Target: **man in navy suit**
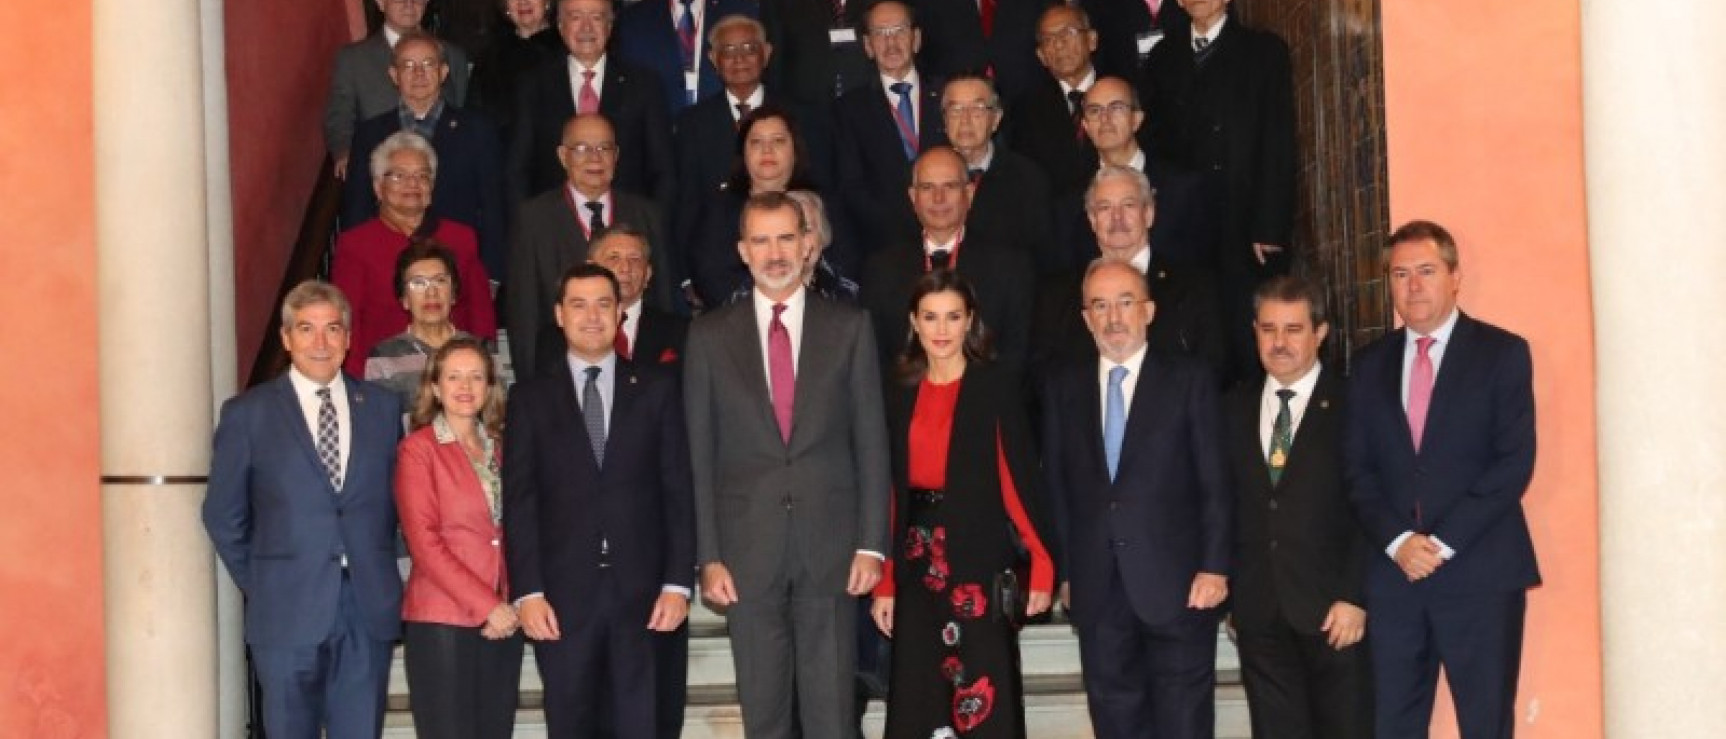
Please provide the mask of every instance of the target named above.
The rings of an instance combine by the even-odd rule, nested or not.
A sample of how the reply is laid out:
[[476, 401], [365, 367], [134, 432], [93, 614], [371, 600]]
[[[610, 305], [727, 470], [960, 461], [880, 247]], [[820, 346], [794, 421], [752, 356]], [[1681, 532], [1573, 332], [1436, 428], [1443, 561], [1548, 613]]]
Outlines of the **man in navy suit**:
[[1394, 231], [1384, 252], [1394, 307], [1406, 325], [1362, 349], [1355, 358], [1344, 452], [1349, 487], [1356, 511], [1374, 548], [1384, 553], [1368, 566], [1365, 597], [1373, 618], [1368, 635], [1375, 679], [1377, 736], [1424, 737], [1430, 722], [1439, 668], [1445, 668], [1463, 738], [1512, 737], [1527, 589], [1541, 582], [1521, 499], [1532, 477], [1536, 446], [1530, 349], [1523, 338], [1463, 314], [1455, 306], [1462, 279], [1456, 242], [1440, 224], [1415, 220]]
[[1155, 309], [1144, 275], [1129, 262], [1101, 258], [1088, 267], [1082, 290], [1084, 316], [1101, 354], [1097, 361], [1071, 364], [1049, 379], [1044, 456], [1060, 549], [1065, 554], [1062, 595], [1079, 634], [1081, 660], [1093, 729], [1100, 739], [1153, 736], [1162, 739], [1213, 737], [1217, 607], [1228, 594], [1233, 502], [1224, 461], [1218, 400], [1210, 369], [1196, 360], [1147, 350], [1147, 331]]
[[650, 739], [659, 736], [656, 682], [658, 636], [678, 630], [687, 616], [694, 577], [695, 532], [689, 454], [678, 377], [668, 368], [621, 359], [612, 349], [621, 309], [619, 284], [609, 269], [583, 262], [565, 272], [554, 313], [567, 341], [567, 354], [556, 370], [516, 385], [510, 396], [504, 471], [504, 522], [509, 580], [525, 633], [531, 638], [546, 693], [547, 724], [551, 736], [595, 737], [602, 712], [611, 717], [616, 737]]
[[615, 48], [619, 56], [651, 71], [658, 76], [671, 115], [675, 117], [681, 110], [721, 90], [721, 80], [709, 55], [708, 30], [719, 18], [732, 15], [756, 16], [758, 6], [748, 0], [639, 0], [627, 6], [618, 16]]
[[262, 693], [264, 730], [274, 739], [353, 739], [381, 735], [392, 643], [400, 636], [402, 583], [395, 561], [396, 513], [392, 483], [402, 409], [394, 391], [340, 374], [349, 343], [350, 307], [339, 289], [321, 281], [307, 281], [291, 290], [282, 304], [282, 339], [293, 364], [284, 375], [225, 402], [216, 432], [203, 520], [215, 549], [246, 599], [245, 634]]

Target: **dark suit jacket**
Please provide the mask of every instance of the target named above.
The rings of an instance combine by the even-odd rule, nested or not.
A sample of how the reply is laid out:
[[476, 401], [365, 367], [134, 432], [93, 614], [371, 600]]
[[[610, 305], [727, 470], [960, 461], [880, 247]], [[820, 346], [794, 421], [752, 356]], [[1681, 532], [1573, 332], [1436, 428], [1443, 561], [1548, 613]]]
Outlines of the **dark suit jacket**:
[[[839, 182], [848, 214], [867, 253], [881, 244], [915, 236], [919, 231], [907, 191], [910, 182], [912, 162], [906, 158], [893, 111], [878, 74], [872, 72], [866, 84], [840, 97], [834, 104]], [[922, 149], [946, 143], [943, 118], [940, 111], [942, 82], [920, 72], [920, 96], [918, 138]]]
[[[1406, 330], [1393, 331], [1357, 353], [1349, 393], [1345, 459], [1350, 496], [1375, 552], [1368, 570], [1368, 597], [1411, 597], [1415, 588], [1440, 597], [1521, 590], [1541, 582], [1521, 499], [1532, 477], [1536, 448], [1530, 348], [1521, 337], [1463, 314], [1459, 318], [1439, 366], [1420, 450], [1414, 448], [1402, 399], [1402, 370]], [[1428, 579], [1410, 584], [1383, 550], [1405, 530], [1430, 534], [1458, 552]]]
[[1219, 253], [1214, 264], [1224, 272], [1249, 272], [1259, 269], [1249, 246], [1255, 242], [1289, 245], [1292, 231], [1295, 187], [1295, 137], [1291, 70], [1287, 45], [1273, 34], [1246, 27], [1230, 16], [1202, 68], [1194, 63], [1190, 25], [1172, 30], [1146, 59], [1140, 90], [1147, 117], [1139, 137], [1152, 158], [1179, 171], [1201, 174], [1204, 189], [1200, 201], [1216, 203]]
[[[788, 446], [782, 439], [772, 406], [753, 300], [745, 300], [704, 314], [691, 325], [683, 370], [696, 495], [699, 563], [723, 562], [733, 575], [741, 600], [773, 597], [772, 583], [783, 583], [789, 567], [805, 568], [818, 589], [835, 596], [843, 590], [857, 550], [888, 553], [889, 456], [878, 367], [867, 316], [861, 310], [808, 294], [799, 344], [792, 435]], [[786, 552], [796, 553], [797, 563], [787, 561]]]
[[[387, 74], [392, 62], [392, 50], [382, 29], [364, 39], [343, 46], [337, 53], [323, 123], [326, 147], [333, 156], [349, 150], [355, 128], [360, 122], [394, 109], [399, 99], [399, 93]], [[443, 87], [443, 97], [453, 105], [459, 106], [465, 103], [469, 76], [467, 55], [460, 46], [443, 41], [450, 71]]]
[[[977, 294], [980, 318], [993, 334], [999, 363], [1012, 370], [1023, 370], [1027, 356], [1036, 271], [1029, 254], [968, 230], [957, 253], [956, 273], [971, 283]], [[871, 312], [883, 366], [890, 366], [908, 341], [910, 305], [913, 284], [925, 273], [925, 257], [920, 237], [878, 249], [866, 262], [859, 302]]]
[[1101, 608], [1124, 607], [1110, 602], [1110, 570], [1119, 570], [1127, 604], [1142, 622], [1153, 625], [1172, 622], [1187, 611], [1187, 598], [1196, 573], [1230, 574], [1233, 543], [1233, 503], [1222, 446], [1222, 428], [1214, 382], [1207, 368], [1186, 359], [1147, 350], [1128, 413], [1117, 477], [1109, 480], [1102, 435], [1104, 386], [1099, 380], [1097, 361], [1069, 364], [1052, 377], [1046, 395], [1054, 401], [1044, 407], [1044, 467], [1060, 545], [1075, 604], [1074, 617], [1081, 622]]
[[634, 344], [630, 348], [633, 361], [639, 364], [675, 365], [680, 361], [684, 350], [690, 320], [678, 314], [665, 312], [643, 305], [643, 315], [631, 319], [637, 321], [637, 331]]
[[1002, 125], [1004, 140], [1009, 148], [1036, 163], [1047, 177], [1053, 193], [1082, 192], [1096, 172], [1095, 157], [1087, 140], [1080, 138], [1066, 97], [1059, 82], [1045, 75], [1011, 102]]
[[[760, 18], [766, 30], [767, 40], [775, 49], [765, 73], [765, 80], [770, 88], [781, 92], [812, 108], [825, 110], [833, 99], [862, 85], [876, 76], [875, 68], [863, 51], [860, 35], [856, 41], [835, 46], [831, 43], [829, 32], [832, 22], [831, 4], [825, 0], [760, 0]], [[846, 27], [857, 29], [861, 24], [869, 3], [864, 0], [848, 0], [844, 9]]]
[[[671, 0], [640, 0], [629, 5], [618, 15], [611, 48], [621, 57], [657, 75], [665, 95], [666, 110], [674, 115], [690, 105], [686, 96], [680, 43], [672, 19]], [[696, 38], [695, 61], [699, 66], [698, 101], [723, 90], [721, 79], [707, 54], [709, 48], [707, 34], [718, 20], [729, 15], [757, 16], [756, 4], [747, 0], [702, 0], [704, 24]]]
[[[606, 55], [605, 79], [600, 91], [600, 111], [613, 125], [619, 150], [614, 179], [615, 188], [647, 195], [662, 208], [670, 208], [675, 192], [675, 165], [672, 151], [670, 121], [659, 82], [653, 74], [613, 54]], [[562, 56], [528, 72], [518, 93], [514, 139], [510, 144], [510, 195], [512, 204], [564, 182], [568, 177], [556, 155], [564, 126], [576, 111], [568, 67], [569, 57]]]
[[[438, 156], [437, 177], [433, 193], [431, 213], [473, 227], [478, 237], [481, 255], [489, 275], [504, 276], [509, 217], [504, 202], [501, 148], [497, 131], [486, 115], [445, 104], [431, 142]], [[348, 176], [344, 184], [342, 220], [351, 227], [376, 215], [379, 207], [373, 186], [369, 155], [387, 137], [401, 130], [399, 110], [392, 110], [362, 122], [354, 133], [354, 151], [360, 154], [349, 162]]]
[[1280, 480], [1273, 486], [1260, 433], [1263, 383], [1242, 383], [1224, 398], [1228, 461], [1235, 481], [1237, 522], [1234, 577], [1231, 582], [1232, 612], [1239, 628], [1263, 630], [1281, 622], [1302, 633], [1317, 635], [1331, 605], [1342, 600], [1364, 608], [1362, 580], [1369, 549], [1351, 507], [1343, 479], [1342, 445], [1346, 384], [1335, 369], [1323, 368], [1298, 427]]
[[248, 644], [276, 647], [313, 645], [327, 639], [338, 616], [342, 554], [347, 556], [360, 623], [373, 640], [392, 641], [400, 636], [402, 584], [395, 560], [397, 513], [393, 493], [393, 477], [401, 419], [401, 405], [394, 391], [343, 375], [352, 425], [349, 454], [340, 492], [332, 488], [288, 375], [283, 375], [224, 402], [215, 434], [207, 494], [202, 507], [203, 522], [216, 551], [245, 597], [245, 634]]
[[1047, 179], [1038, 167], [1028, 159], [997, 144], [990, 165], [977, 183], [966, 223], [967, 232], [987, 236], [991, 243], [999, 243], [1030, 254], [1040, 271], [1062, 270], [1069, 267], [1068, 250], [1054, 238], [1053, 213], [1050, 188]]
[[512, 599], [537, 592], [544, 593], [553, 609], [568, 618], [591, 611], [590, 600], [606, 591], [599, 585], [601, 540], [607, 542], [614, 587], [623, 594], [623, 621], [644, 624], [664, 584], [694, 588], [694, 513], [682, 401], [676, 375], [668, 369], [618, 360], [602, 469], [595, 460], [567, 361], [559, 364], [560, 370], [515, 385], [510, 392], [504, 470], [504, 531]]
[[1079, 0], [1078, 5], [1085, 9], [1098, 36], [1098, 47], [1094, 57], [1099, 76], [1118, 76], [1129, 80], [1138, 78], [1140, 59], [1137, 48], [1137, 37], [1157, 27], [1165, 32], [1163, 43], [1167, 43], [1169, 32], [1174, 29], [1190, 29], [1190, 18], [1176, 0], [1163, 0], [1157, 17], [1153, 19], [1145, 0]]
[[[561, 276], [570, 266], [587, 260], [588, 236], [570, 208], [565, 186], [559, 184], [520, 206], [512, 236], [505, 315], [509, 330], [512, 364], [518, 380], [530, 378], [543, 367], [538, 361], [544, 356], [562, 356], [565, 341], [553, 318], [552, 310], [558, 299]], [[613, 189], [613, 224], [626, 223], [645, 233], [650, 244], [654, 275], [643, 301], [659, 310], [670, 311], [676, 270], [670, 262], [660, 210], [647, 200]]]
[[915, 3], [917, 24], [922, 30], [922, 45], [918, 57], [919, 67], [938, 77], [945, 78], [961, 73], [982, 74], [989, 70], [1002, 99], [1011, 100], [1048, 76], [1035, 54], [1037, 25], [1042, 13], [1058, 0], [997, 0], [992, 33], [986, 36], [983, 31], [977, 0], [923, 0]]
[[[1168, 264], [1154, 249], [1147, 278], [1156, 308], [1147, 339], [1153, 349], [1166, 354], [1185, 356], [1199, 361], [1214, 370], [1213, 378], [1220, 378], [1225, 364], [1225, 352], [1214, 277], [1209, 270], [1198, 267], [1181, 267]], [[1096, 344], [1084, 321], [1082, 313], [1082, 274], [1067, 273], [1044, 281], [1039, 290], [1030, 343], [1031, 360], [1034, 367], [1046, 369], [1077, 361], [1094, 361], [1097, 356]], [[1098, 253], [1093, 244], [1091, 254]]]

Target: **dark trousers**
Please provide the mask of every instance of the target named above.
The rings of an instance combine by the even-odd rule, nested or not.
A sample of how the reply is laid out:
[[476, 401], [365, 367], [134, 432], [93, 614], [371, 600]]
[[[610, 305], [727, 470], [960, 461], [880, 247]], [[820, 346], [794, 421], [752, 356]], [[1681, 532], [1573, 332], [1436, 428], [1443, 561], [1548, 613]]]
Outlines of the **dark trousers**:
[[1369, 592], [1370, 619], [1368, 630], [1376, 693], [1376, 735], [1381, 739], [1423, 738], [1428, 735], [1440, 665], [1447, 675], [1462, 739], [1508, 739], [1513, 736], [1516, 685], [1518, 681], [1526, 601], [1525, 591], [1440, 598], [1415, 585], [1386, 596]]
[[1074, 613], [1078, 633], [1082, 670], [1093, 728], [1097, 739], [1212, 739], [1215, 729], [1214, 706], [1217, 621], [1214, 611], [1187, 611], [1172, 622], [1154, 625], [1143, 622], [1131, 608], [1118, 571], [1111, 568], [1110, 585], [1099, 593], [1074, 593]]
[[787, 541], [786, 563], [765, 582], [740, 584], [740, 600], [728, 608], [727, 617], [745, 733], [750, 739], [840, 739], [856, 732], [854, 681], [857, 600], [844, 592], [843, 585], [823, 588]]
[[1369, 739], [1372, 735], [1372, 674], [1365, 641], [1339, 651], [1327, 644], [1327, 635], [1297, 632], [1280, 615], [1264, 625], [1239, 626], [1237, 644], [1255, 739]]
[[[656, 671], [655, 680], [658, 735], [660, 739], [677, 739], [681, 736], [687, 699], [687, 683], [689, 638], [687, 618], [678, 630], [667, 633], [655, 633], [651, 635], [655, 648]], [[610, 686], [601, 684], [599, 711], [599, 739], [613, 739], [617, 736], [615, 719], [611, 715], [612, 700]]]
[[509, 739], [512, 735], [518, 697], [523, 644], [520, 634], [501, 640], [485, 639], [479, 628], [410, 621], [404, 624], [405, 663], [415, 727], [419, 739]]
[[553, 605], [562, 637], [557, 641], [534, 641], [536, 659], [544, 687], [548, 736], [560, 739], [589, 739], [600, 735], [601, 701], [607, 701], [602, 711], [610, 718], [612, 735], [620, 739], [657, 739], [655, 675], [657, 668], [653, 635], [646, 627], [649, 608], [626, 600], [610, 570], [604, 570], [598, 591], [567, 602], [560, 600]]
[[338, 610], [331, 633], [319, 644], [296, 646], [251, 645], [251, 652], [262, 698], [263, 720], [266, 734], [272, 739], [320, 739], [320, 731], [328, 739], [376, 739], [382, 732], [392, 641], [373, 639], [361, 622], [350, 579], [343, 577], [338, 602]]

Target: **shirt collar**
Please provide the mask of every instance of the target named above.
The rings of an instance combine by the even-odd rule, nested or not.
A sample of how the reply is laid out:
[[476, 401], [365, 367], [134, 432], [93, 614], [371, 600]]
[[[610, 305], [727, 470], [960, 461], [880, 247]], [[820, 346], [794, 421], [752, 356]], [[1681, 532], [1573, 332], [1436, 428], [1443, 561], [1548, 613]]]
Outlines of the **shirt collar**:
[[566, 55], [568, 69], [573, 80], [580, 81], [582, 72], [591, 69], [594, 73], [594, 83], [596, 87], [602, 84], [605, 77], [606, 66], [609, 54], [605, 54], [591, 67], [586, 66], [572, 55]]
[[1277, 390], [1286, 389], [1294, 390], [1296, 398], [1311, 398], [1322, 368], [1322, 362], [1316, 362], [1304, 375], [1288, 386], [1284, 386], [1273, 377], [1267, 374], [1264, 385], [1263, 396], [1267, 398], [1274, 397]]
[[1095, 83], [1096, 79], [1096, 72], [1094, 67], [1090, 67], [1078, 86], [1070, 85], [1063, 80], [1057, 80], [1064, 95], [1069, 94], [1076, 90], [1082, 92], [1088, 91]]
[[[806, 291], [800, 283], [793, 293], [782, 302], [786, 305], [786, 312], [800, 312], [806, 300]], [[775, 302], [764, 295], [758, 287], [752, 291], [752, 299], [758, 315], [771, 315], [773, 306]]]
[[979, 161], [975, 163], [971, 163], [967, 162], [967, 170], [979, 170], [986, 172], [990, 168], [995, 152], [995, 148], [991, 139], [986, 143], [983, 155]]
[[393, 49], [400, 39], [402, 34], [392, 29], [389, 25], [385, 24], [382, 28], [384, 36], [390, 48]]
[[922, 239], [925, 254], [930, 254], [937, 250], [945, 249], [951, 252], [961, 244], [964, 238], [965, 230], [962, 225], [958, 230], [954, 232], [952, 239], [947, 242], [939, 244], [935, 243], [928, 238], [926, 231]]
[[1152, 254], [1152, 250], [1147, 241], [1146, 245], [1141, 248], [1128, 260], [1133, 267], [1137, 269], [1143, 274], [1148, 275]]
[[600, 367], [600, 378], [611, 377], [615, 371], [617, 359], [614, 351], [609, 351], [600, 362], [592, 363], [578, 356], [572, 351], [566, 351], [567, 362], [573, 376], [578, 383], [585, 381], [585, 370], [590, 367]]
[[336, 378], [326, 384], [318, 382], [299, 371], [297, 367], [290, 365], [288, 373], [289, 378], [296, 395], [313, 395], [317, 390], [327, 387], [331, 389], [333, 398], [345, 396], [345, 385], [342, 381], [339, 372]]
[[1193, 33], [1193, 39], [1203, 38], [1209, 43], [1215, 43], [1226, 25], [1229, 18], [1229, 14], [1225, 13], [1218, 19], [1216, 24], [1206, 33], [1202, 34], [1198, 33], [1195, 26]]
[[[1453, 307], [1447, 319], [1431, 333], [1424, 335], [1432, 337], [1439, 346], [1447, 346], [1460, 315], [1460, 308]], [[1414, 345], [1417, 339], [1423, 336], [1412, 329], [1405, 330], [1407, 345]]]
[[1105, 376], [1114, 366], [1123, 366], [1128, 368], [1128, 378], [1135, 378], [1139, 376], [1148, 348], [1148, 344], [1142, 346], [1132, 354], [1125, 361], [1118, 364], [1106, 357], [1100, 356], [1100, 370]]
[[891, 85], [901, 81], [911, 83], [912, 87], [912, 96], [915, 97], [920, 85], [920, 81], [918, 71], [913, 65], [902, 80], [895, 79], [882, 72], [879, 76], [883, 87], [890, 95], [892, 94]]
[[745, 103], [753, 110], [760, 107], [764, 104], [764, 85], [758, 82], [753, 91], [747, 99], [739, 99], [727, 89], [725, 94], [731, 107], [730, 113], [734, 118], [738, 116], [736, 106], [740, 103]]

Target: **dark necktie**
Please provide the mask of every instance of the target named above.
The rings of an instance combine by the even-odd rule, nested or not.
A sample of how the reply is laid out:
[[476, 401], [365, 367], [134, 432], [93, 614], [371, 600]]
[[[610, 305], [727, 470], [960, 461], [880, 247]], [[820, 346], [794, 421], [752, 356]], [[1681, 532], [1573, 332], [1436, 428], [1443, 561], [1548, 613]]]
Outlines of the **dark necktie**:
[[769, 380], [771, 384], [771, 399], [776, 420], [784, 443], [788, 444], [791, 437], [795, 396], [795, 371], [789, 332], [781, 318], [787, 306], [781, 302], [772, 306], [773, 313], [769, 328], [768, 344], [769, 364]]
[[602, 202], [598, 201], [589, 201], [584, 205], [590, 212], [588, 227], [588, 235], [590, 242], [601, 232], [605, 229], [605, 221], [603, 215], [604, 206]]
[[621, 313], [619, 322], [616, 333], [614, 337], [614, 349], [619, 357], [627, 361], [631, 359], [630, 342], [625, 329], [630, 315], [626, 312]]
[[993, 26], [997, 5], [997, 0], [978, 0], [979, 13], [982, 30], [985, 38], [992, 37]]
[[596, 463], [603, 468], [606, 438], [604, 402], [597, 383], [601, 371], [601, 367], [593, 366], [585, 369], [586, 379], [583, 390], [582, 410], [585, 428], [588, 434]]
[[742, 120], [746, 119], [752, 110], [752, 106], [747, 101], [740, 101], [734, 106], [738, 114], [736, 125], [741, 126]]
[[912, 83], [902, 81], [891, 84], [889, 88], [897, 97], [895, 112], [895, 121], [902, 143], [905, 156], [908, 161], [916, 158], [919, 148], [919, 143], [916, 131], [915, 115], [910, 95], [912, 91]]
[[333, 488], [339, 492], [342, 487], [342, 469], [340, 453], [340, 442], [339, 421], [329, 387], [318, 388], [316, 393], [320, 400], [318, 415], [318, 430], [316, 442], [316, 451]]
[[831, 28], [842, 28], [846, 25], [845, 20], [845, 4], [844, 0], [830, 0], [831, 20]]
[[1194, 54], [1194, 60], [1196, 65], [1202, 65], [1214, 51], [1214, 46], [1209, 38], [1197, 37], [1193, 40]]
[[950, 268], [952, 252], [948, 249], [935, 249], [929, 253], [929, 263], [932, 270], [946, 269]]
[[1073, 89], [1067, 93], [1067, 99], [1069, 104], [1071, 117], [1077, 140], [1082, 142], [1085, 138], [1086, 134], [1082, 124], [1083, 119], [1084, 91]]
[[978, 168], [970, 168], [968, 172], [969, 181], [974, 185], [978, 184], [984, 175], [985, 170]]
[[1267, 460], [1270, 480], [1273, 486], [1277, 484], [1285, 467], [1292, 445], [1292, 419], [1289, 401], [1296, 394], [1293, 390], [1284, 388], [1276, 391], [1280, 404], [1273, 426]]
[[696, 53], [695, 23], [693, 16], [692, 0], [677, 0], [683, 7], [683, 13], [677, 25], [677, 30], [683, 67], [686, 72], [695, 68]]

